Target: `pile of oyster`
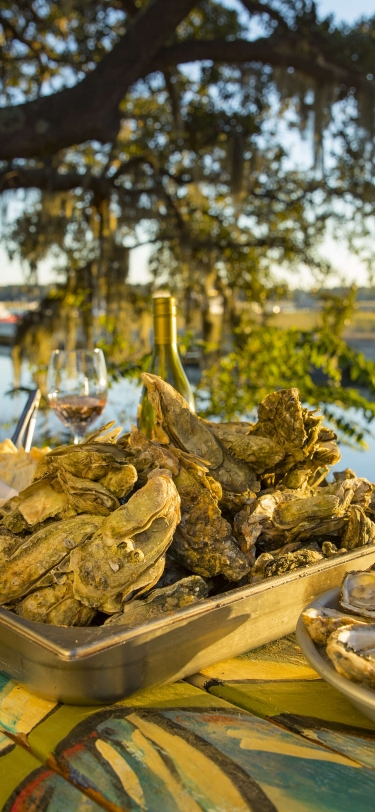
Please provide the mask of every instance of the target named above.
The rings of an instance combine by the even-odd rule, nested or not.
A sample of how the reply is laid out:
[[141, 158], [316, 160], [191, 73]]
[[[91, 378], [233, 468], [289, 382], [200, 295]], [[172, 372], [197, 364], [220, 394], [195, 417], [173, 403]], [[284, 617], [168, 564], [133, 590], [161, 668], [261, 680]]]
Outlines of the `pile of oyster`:
[[322, 416], [302, 407], [297, 388], [271, 393], [259, 406], [257, 423], [212, 423], [197, 417], [177, 391], [154, 375], [142, 375], [155, 416], [155, 440], [149, 440], [135, 428], [127, 435], [109, 425], [90, 434], [81, 445], [58, 447], [40, 459], [32, 484], [3, 507], [0, 522], [0, 554], [2, 569], [0, 604], [31, 620], [61, 625], [114, 624], [134, 625], [231, 588], [246, 585], [302, 567], [375, 541], [375, 486], [347, 469], [328, 483], [326, 478], [331, 466], [341, 459], [334, 432], [322, 425]]
[[375, 565], [364, 571], [353, 571], [345, 575], [341, 586], [340, 605], [344, 611], [327, 608], [307, 609], [302, 613], [302, 619], [312, 639], [319, 645], [326, 646], [326, 652], [338, 673], [356, 682], [363, 683], [375, 689]]

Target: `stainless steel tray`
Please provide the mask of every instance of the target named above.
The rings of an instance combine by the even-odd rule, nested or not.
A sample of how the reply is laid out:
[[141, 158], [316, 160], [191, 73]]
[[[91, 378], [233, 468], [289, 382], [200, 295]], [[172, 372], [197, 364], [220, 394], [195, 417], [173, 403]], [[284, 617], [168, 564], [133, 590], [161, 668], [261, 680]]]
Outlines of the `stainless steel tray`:
[[375, 563], [375, 545], [312, 565], [306, 569], [263, 581], [257, 585], [236, 589], [181, 610], [163, 619], [149, 622], [131, 630], [120, 627], [99, 627], [73, 628], [50, 626], [25, 620], [0, 607], [0, 669], [36, 693], [50, 699], [75, 704], [99, 704], [113, 702], [144, 688], [177, 680], [221, 660], [230, 658], [292, 632], [302, 609], [320, 594], [340, 584], [345, 572], [352, 569], [365, 569]]

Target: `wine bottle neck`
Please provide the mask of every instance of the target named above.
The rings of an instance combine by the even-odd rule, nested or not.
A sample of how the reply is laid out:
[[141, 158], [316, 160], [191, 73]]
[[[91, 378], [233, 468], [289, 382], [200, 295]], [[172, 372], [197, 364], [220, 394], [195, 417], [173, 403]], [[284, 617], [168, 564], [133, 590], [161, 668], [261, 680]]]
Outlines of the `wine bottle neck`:
[[159, 298], [154, 300], [154, 346], [171, 345], [177, 345], [177, 331], [176, 308], [175, 301], [172, 297], [168, 298]]

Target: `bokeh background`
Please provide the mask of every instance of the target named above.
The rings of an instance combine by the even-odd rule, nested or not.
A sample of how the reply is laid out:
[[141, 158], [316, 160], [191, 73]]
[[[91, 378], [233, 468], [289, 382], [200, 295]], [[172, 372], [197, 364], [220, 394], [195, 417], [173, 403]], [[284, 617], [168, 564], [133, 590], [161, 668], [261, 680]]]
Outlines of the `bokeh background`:
[[[299, 386], [303, 401], [322, 410], [339, 435], [344, 464], [373, 480], [372, 463], [375, 378], [374, 183], [375, 16], [372, 0], [323, 0], [317, 4], [301, 0], [202, 0], [116, 0], [63, 2], [4, 0], [0, 10], [1, 69], [0, 80], [0, 190], [1, 194], [0, 297], [0, 437], [9, 436], [20, 412], [28, 389], [37, 383], [46, 396], [46, 371], [51, 349], [101, 346], [105, 352], [112, 385], [104, 418], [116, 418], [126, 429], [136, 420], [140, 372], [148, 366], [152, 342], [152, 295], [170, 290], [178, 299], [180, 351], [202, 415], [220, 420], [253, 416], [259, 400], [276, 387]], [[43, 401], [37, 424], [38, 443], [69, 438]]]

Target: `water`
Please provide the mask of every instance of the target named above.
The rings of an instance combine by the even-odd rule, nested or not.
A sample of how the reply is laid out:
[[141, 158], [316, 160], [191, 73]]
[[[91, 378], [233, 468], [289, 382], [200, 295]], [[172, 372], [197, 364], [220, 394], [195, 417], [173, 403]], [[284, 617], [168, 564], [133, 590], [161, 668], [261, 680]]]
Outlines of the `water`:
[[[127, 432], [136, 422], [137, 407], [140, 397], [141, 387], [131, 380], [125, 379], [112, 385], [109, 391], [107, 404], [100, 420], [101, 424], [114, 419]], [[15, 425], [22, 411], [27, 394], [21, 393], [11, 398], [5, 394], [13, 387], [13, 371], [9, 348], [0, 347], [0, 440], [11, 435]], [[368, 478], [371, 482], [375, 481], [375, 425], [371, 434], [367, 439], [368, 450], [353, 449], [343, 444], [341, 446], [342, 459], [332, 470], [341, 470], [348, 467], [354, 470], [357, 475]], [[71, 435], [49, 409], [46, 413], [39, 412], [34, 441], [39, 444], [44, 436], [52, 436], [55, 444], [70, 441]], [[30, 386], [32, 382], [30, 372], [25, 364], [21, 372], [21, 386]], [[352, 409], [350, 414], [361, 426], [365, 423], [360, 412]]]
[[[100, 418], [92, 428], [113, 420], [126, 431], [130, 430], [132, 424], [136, 423], [137, 408], [142, 388], [132, 380], [124, 379], [110, 387], [106, 406]], [[11, 435], [24, 406], [28, 393], [20, 393], [12, 397], [7, 394], [13, 387], [13, 367], [9, 349], [0, 346], [0, 441]], [[50, 409], [38, 412], [34, 440], [35, 444], [41, 443], [45, 437], [53, 437], [54, 444], [71, 441], [71, 434], [62, 424]], [[29, 387], [33, 385], [30, 371], [25, 363], [21, 369], [20, 387]]]

